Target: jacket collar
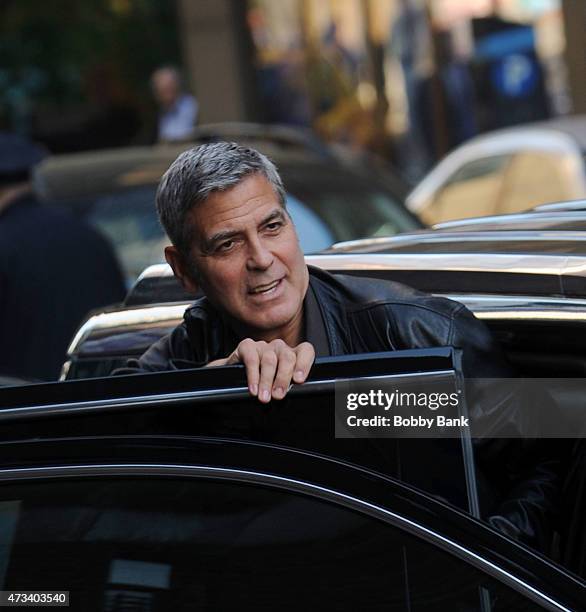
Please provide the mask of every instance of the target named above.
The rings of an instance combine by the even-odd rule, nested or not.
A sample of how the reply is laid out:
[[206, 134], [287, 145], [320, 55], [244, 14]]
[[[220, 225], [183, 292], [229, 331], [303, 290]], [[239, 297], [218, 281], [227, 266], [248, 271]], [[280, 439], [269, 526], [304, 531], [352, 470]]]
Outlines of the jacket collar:
[[308, 266], [309, 274], [309, 282], [315, 294], [324, 323], [331, 356], [338, 356], [353, 352], [346, 313], [341, 301], [339, 292], [333, 288], [336, 283], [335, 277], [319, 268], [312, 266]]
[[[206, 297], [202, 297], [186, 310], [184, 317], [184, 321], [193, 351], [195, 362], [203, 364], [216, 359], [224, 357], [235, 349], [238, 343], [238, 339], [217, 309], [212, 305]], [[330, 274], [313, 266], [308, 266], [309, 276], [309, 282], [314, 292], [316, 299], [324, 324], [330, 355], [335, 356], [347, 354], [352, 352], [352, 346], [345, 309], [343, 308], [336, 279]]]

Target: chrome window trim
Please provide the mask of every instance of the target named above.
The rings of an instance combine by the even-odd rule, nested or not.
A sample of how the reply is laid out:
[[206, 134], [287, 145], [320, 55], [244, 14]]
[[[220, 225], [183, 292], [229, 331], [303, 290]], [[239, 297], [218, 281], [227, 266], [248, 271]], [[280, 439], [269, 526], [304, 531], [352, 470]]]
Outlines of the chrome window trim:
[[379, 253], [375, 254], [365, 253], [358, 258], [353, 254], [318, 255], [307, 257], [307, 262], [330, 271], [350, 271], [354, 272], [394, 270], [416, 271], [423, 270], [465, 272], [490, 272], [524, 274], [535, 274], [559, 276], [586, 276], [586, 257], [559, 255], [491, 254], [477, 253], [431, 254]]
[[149, 265], [139, 276], [136, 281], [135, 286], [143, 280], [149, 278], [166, 277], [170, 277], [174, 275], [171, 268], [168, 264], [164, 263]]
[[[545, 243], [550, 242], [578, 243], [586, 241], [586, 230], [574, 230], [522, 228], [503, 228], [492, 229], [476, 229], [464, 231], [448, 231], [443, 229], [433, 232], [417, 234], [406, 233], [387, 238], [363, 239], [336, 243], [329, 248], [332, 252], [319, 255], [306, 256], [306, 260], [310, 257], [351, 255], [358, 258], [371, 254], [363, 251], [367, 249], [385, 246], [391, 250], [388, 254], [393, 254], [392, 249], [398, 246], [428, 244], [437, 244], [455, 242], [470, 242], [474, 243], [483, 242], [541, 242]], [[503, 253], [480, 253], [486, 257], [492, 257]], [[357, 250], [349, 253], [347, 249], [363, 249], [362, 252]], [[464, 255], [479, 254], [472, 251]], [[554, 256], [563, 257], [567, 255], [563, 253]], [[526, 256], [538, 256], [528, 252]], [[429, 255], [429, 253], [421, 253], [421, 255]]]
[[537, 323], [542, 322], [581, 322], [586, 323], [586, 312], [569, 312], [561, 313], [544, 310], [540, 310], [524, 311], [520, 310], [514, 311], [495, 311], [487, 310], [485, 311], [475, 311], [474, 313], [477, 318], [487, 321], [529, 321]]
[[9, 482], [30, 479], [111, 476], [185, 477], [204, 479], [212, 478], [229, 481], [260, 485], [308, 495], [321, 500], [328, 501], [383, 521], [431, 544], [473, 566], [531, 600], [549, 610], [571, 612], [569, 609], [521, 579], [455, 541], [404, 516], [377, 505], [332, 489], [305, 481], [259, 472], [226, 468], [180, 464], [148, 464], [106, 464], [4, 469], [0, 471], [0, 481]]
[[581, 199], [562, 201], [548, 203], [535, 206], [532, 210], [536, 211], [553, 212], [557, 211], [562, 212], [569, 211], [586, 210], [586, 200], [582, 197]]
[[[472, 270], [501, 272], [508, 271], [503, 265], [512, 262], [522, 262], [522, 266], [532, 270], [544, 266], [554, 274], [564, 273], [564, 267], [559, 263], [566, 261], [582, 270], [586, 264], [586, 256], [555, 254], [548, 255], [534, 254], [480, 253], [416, 253], [412, 254], [398, 253], [343, 253], [306, 255], [305, 260], [308, 265], [313, 265], [328, 270], [350, 270], [359, 271], [371, 269], [408, 270], [429, 269], [430, 264], [435, 265], [434, 270]], [[352, 241], [338, 245], [357, 244], [380, 244], [388, 241], [389, 245], [412, 242], [422, 243], [437, 242], [489, 240], [497, 242], [526, 240], [531, 241], [548, 241], [565, 240], [586, 241], [586, 232], [568, 231], [513, 230], [500, 232], [489, 231], [467, 232], [438, 232], [434, 234], [408, 234], [396, 236], [390, 239], [385, 238], [362, 241]], [[152, 278], [173, 276], [168, 264], [157, 264], [146, 269], [140, 278]], [[478, 264], [467, 266], [462, 260], [464, 256], [468, 260], [473, 259]], [[460, 268], [456, 267], [455, 263], [460, 263]], [[416, 263], [422, 261], [421, 266]]]
[[[181, 405], [187, 403], [217, 401], [224, 399], [245, 399], [251, 396], [246, 386], [221, 389], [209, 389], [146, 395], [142, 396], [137, 395], [111, 399], [75, 402], [65, 402], [35, 406], [28, 406], [0, 409], [0, 422], [24, 419], [51, 417], [84, 413], [92, 413], [120, 409], [135, 409], [165, 404], [172, 404]], [[289, 393], [293, 396], [307, 394], [313, 392], [334, 392], [334, 384], [344, 384], [358, 380], [367, 382], [372, 381], [380, 382], [385, 381], [417, 381], [425, 378], [429, 380], [442, 379], [449, 375], [454, 376], [453, 370], [435, 370], [424, 372], [415, 372], [407, 374], [390, 374], [352, 378], [328, 379], [309, 381], [299, 385], [294, 385]]]
[[90, 333], [104, 329], [131, 327], [137, 325], [158, 324], [162, 322], [174, 322], [182, 320], [185, 311], [190, 302], [177, 304], [171, 303], [127, 309], [113, 312], [107, 312], [93, 315], [82, 324], [71, 341], [67, 351], [68, 356], [75, 351], [76, 347], [88, 337]]
[[478, 318], [489, 321], [503, 320], [510, 321], [526, 320], [536, 322], [554, 321], [565, 322], [586, 322], [586, 299], [534, 297], [530, 296], [511, 296], [460, 294], [435, 294], [465, 304]]
[[480, 310], [483, 308], [512, 308], [527, 309], [531, 308], [554, 309], [565, 310], [571, 308], [582, 309], [586, 309], [586, 298], [574, 298], [558, 297], [515, 295], [483, 294], [445, 293], [435, 295], [437, 295], [458, 301], [464, 301], [469, 304]]
[[[503, 222], [505, 223], [532, 222], [542, 223], [546, 221], [560, 222], [567, 221], [586, 221], [586, 211], [581, 209], [576, 209], [572, 210], [566, 209], [561, 212], [551, 209], [539, 208], [539, 211], [528, 211], [517, 213], [484, 216], [480, 217], [473, 217], [462, 219], [451, 220], [438, 223], [433, 226], [433, 230], [444, 230], [456, 227], [465, 227], [471, 225], [482, 225]], [[507, 226], [502, 228], [507, 231]]]

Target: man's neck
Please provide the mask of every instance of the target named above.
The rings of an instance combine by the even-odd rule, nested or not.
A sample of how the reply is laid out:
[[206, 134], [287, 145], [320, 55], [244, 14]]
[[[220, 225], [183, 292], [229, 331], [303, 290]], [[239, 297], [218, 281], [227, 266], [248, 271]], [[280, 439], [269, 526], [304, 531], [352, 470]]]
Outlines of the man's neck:
[[305, 307], [296, 319], [294, 319], [281, 328], [274, 330], [267, 330], [251, 329], [241, 325], [237, 321], [229, 320], [230, 325], [240, 339], [251, 338], [256, 341], [264, 341], [268, 343], [274, 340], [279, 339], [283, 340], [288, 346], [294, 347], [304, 341], [304, 315]]

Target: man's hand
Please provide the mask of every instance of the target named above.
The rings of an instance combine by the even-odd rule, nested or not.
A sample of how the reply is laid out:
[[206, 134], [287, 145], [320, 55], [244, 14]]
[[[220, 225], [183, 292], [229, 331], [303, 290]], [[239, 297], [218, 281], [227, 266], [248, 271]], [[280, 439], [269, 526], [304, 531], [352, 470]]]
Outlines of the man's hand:
[[282, 399], [287, 393], [292, 382], [300, 384], [305, 381], [315, 358], [315, 349], [309, 342], [304, 342], [295, 347], [291, 347], [282, 340], [277, 339], [268, 343], [264, 341], [255, 341], [249, 338], [241, 341], [233, 353], [225, 359], [220, 359], [206, 364], [210, 366], [230, 365], [241, 363], [245, 365], [249, 392], [263, 403], [268, 403], [271, 399]]

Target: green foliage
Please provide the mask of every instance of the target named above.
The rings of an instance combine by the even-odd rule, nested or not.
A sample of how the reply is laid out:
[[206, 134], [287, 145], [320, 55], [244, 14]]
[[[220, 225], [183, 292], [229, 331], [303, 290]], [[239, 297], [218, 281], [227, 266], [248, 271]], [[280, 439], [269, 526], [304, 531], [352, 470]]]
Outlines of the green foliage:
[[176, 31], [176, 14], [174, 2], [165, 0], [1, 0], [0, 9], [0, 113], [18, 112], [20, 105], [24, 105], [24, 111], [33, 107], [91, 103], [93, 97], [101, 94], [95, 89], [101, 87], [100, 78], [105, 79], [118, 96], [130, 100], [150, 99], [149, 78], [152, 69], [162, 63], [179, 63], [179, 49]]

